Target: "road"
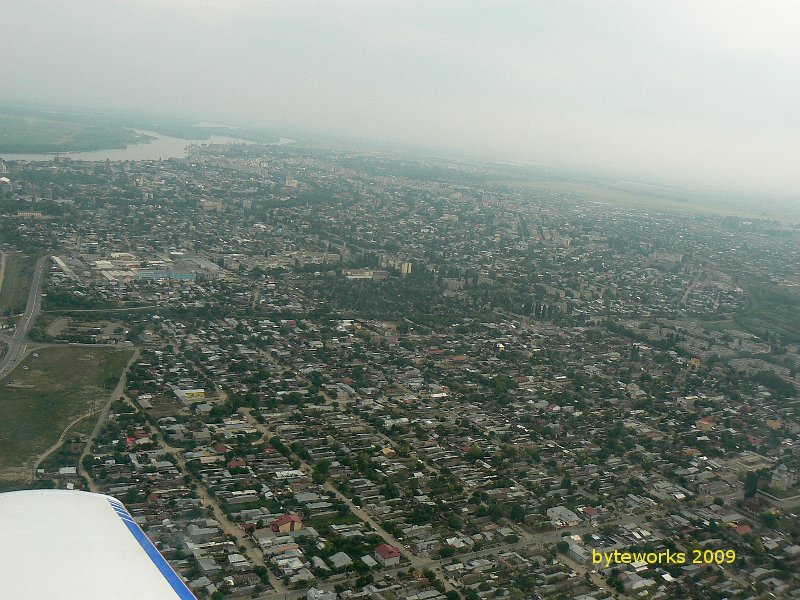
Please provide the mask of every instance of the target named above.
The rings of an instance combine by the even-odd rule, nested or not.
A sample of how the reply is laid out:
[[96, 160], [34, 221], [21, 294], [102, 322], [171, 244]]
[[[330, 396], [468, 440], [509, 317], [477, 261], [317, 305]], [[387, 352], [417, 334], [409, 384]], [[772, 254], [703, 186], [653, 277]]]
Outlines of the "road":
[[57, 441], [45, 451], [37, 456], [33, 465], [31, 479], [32, 481], [36, 480], [37, 471], [41, 463], [51, 454], [62, 446], [68, 433], [77, 423], [91, 415], [95, 411], [89, 411], [79, 416], [71, 421], [62, 432]]
[[[6, 253], [0, 253], [0, 291], [1, 293], [5, 274], [6, 260]], [[0, 341], [5, 344], [8, 344], [7, 336], [3, 335], [0, 337]], [[0, 360], [3, 356], [3, 349], [4, 348], [0, 347]]]
[[27, 336], [41, 308], [41, 288], [44, 276], [44, 268], [50, 258], [42, 257], [37, 262], [25, 311], [18, 321], [15, 332], [8, 342], [7, 352], [0, 363], [0, 380], [6, 377], [23, 359], [28, 349]]
[[[111, 406], [114, 401], [122, 397], [126, 385], [128, 372], [132, 364], [138, 359], [140, 350], [136, 348], [121, 375], [116, 386], [110, 395], [108, 400], [102, 409], [97, 421], [93, 429], [88, 438], [77, 463], [78, 474], [80, 474], [82, 469], [83, 459], [88, 453], [95, 439], [101, 430], [103, 425], [107, 422]], [[89, 481], [90, 491], [99, 492], [92, 477], [88, 476], [85, 478]]]
[[[111, 405], [113, 401], [121, 397], [127, 378], [127, 373], [129, 368], [138, 357], [140, 349], [136, 348], [126, 367], [123, 371], [115, 388], [110, 395], [109, 399], [105, 405], [84, 447], [77, 464], [78, 474], [81, 472], [83, 459], [88, 452], [94, 439], [96, 438], [102, 426], [107, 420]], [[32, 471], [32, 479], [36, 480], [36, 472], [42, 462], [53, 452], [60, 448], [69, 432], [78, 422], [98, 411], [94, 409], [79, 416], [67, 425], [56, 442], [44, 452], [37, 456]], [[91, 491], [99, 492], [90, 476], [88, 478]]]
[[1, 292], [4, 278], [6, 262], [6, 253], [0, 253], [0, 290]]
[[[360, 507], [355, 505], [352, 500], [339, 491], [331, 482], [326, 481], [322, 486], [325, 491], [334, 494], [336, 498], [346, 504], [350, 511], [362, 521], [370, 526], [375, 533], [382, 538], [385, 543], [401, 549], [405, 548], [397, 539], [383, 528], [373, 517]], [[431, 567], [435, 571], [439, 571], [439, 565], [437, 561], [416, 555], [407, 546], [403, 552], [404, 557], [414, 569], [423, 570]], [[242, 411], [249, 424], [253, 426], [261, 432], [264, 441], [268, 441], [275, 433], [269, 426], [259, 423], [253, 416], [253, 410]], [[313, 473], [313, 466], [295, 454], [296, 459], [300, 462], [301, 468], [310, 478]], [[444, 581], [446, 592], [454, 589], [449, 582]], [[408, 564], [404, 564], [403, 569], [408, 569]]]
[[[434, 559], [418, 557], [421, 564], [419, 568], [433, 570], [444, 583], [448, 589], [454, 589], [444, 575], [441, 566], [457, 561], [464, 563], [474, 559], [492, 556], [496, 557], [499, 553], [508, 551], [515, 552], [529, 550], [533, 548], [546, 548], [560, 541], [566, 529], [533, 533], [527, 531], [520, 542], [513, 543], [507, 543], [481, 550], [457, 554], [452, 557], [440, 559]], [[257, 598], [259, 600], [295, 600], [306, 597], [306, 588], [279, 593], [274, 591], [266, 592]], [[333, 577], [327, 581], [318, 583], [315, 587], [331, 592], [337, 584], [354, 582], [358, 577], [354, 576], [347, 578]], [[398, 568], [384, 569], [374, 574], [377, 579], [396, 575], [400, 572], [408, 572], [409, 565], [403, 562]], [[632, 522], [641, 523], [645, 521], [645, 516], [631, 516], [621, 519], [613, 519], [604, 523], [609, 525]], [[568, 529], [573, 534], [583, 534], [595, 531], [593, 527], [588, 524]], [[602, 589], [609, 590], [606, 582], [600, 577], [595, 574], [592, 580]], [[582, 568], [577, 570], [582, 573], [589, 569], [579, 565], [573, 561], [566, 559], [570, 567], [577, 566]], [[559, 554], [558, 559], [566, 558]]]
[[[211, 508], [215, 520], [219, 523], [220, 527], [225, 534], [236, 539], [236, 542], [240, 549], [244, 547], [244, 553], [253, 565], [263, 565], [265, 561], [261, 551], [244, 531], [240, 524], [232, 522], [221, 509], [218, 502], [208, 491], [202, 483], [198, 482], [196, 492], [205, 506]], [[183, 455], [184, 449], [170, 445], [160, 436], [159, 441], [161, 446], [175, 456], [178, 468], [184, 473], [190, 473]], [[268, 573], [270, 584], [277, 593], [282, 594], [287, 590], [282, 581], [268, 569]]]

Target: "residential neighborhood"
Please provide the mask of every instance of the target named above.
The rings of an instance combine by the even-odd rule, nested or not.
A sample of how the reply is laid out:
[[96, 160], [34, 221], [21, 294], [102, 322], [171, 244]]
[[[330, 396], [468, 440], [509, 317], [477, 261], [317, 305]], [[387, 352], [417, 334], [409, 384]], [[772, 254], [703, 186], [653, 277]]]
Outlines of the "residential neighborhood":
[[[0, 212], [1, 250], [48, 258], [41, 310], [29, 333], [31, 348], [67, 344], [137, 351], [96, 433], [67, 435], [62, 449], [36, 469], [36, 485], [88, 490], [117, 497], [197, 597], [422, 600], [494, 598], [800, 598], [800, 469], [798, 405], [800, 342], [796, 316], [800, 263], [797, 227], [776, 221], [620, 207], [510, 179], [510, 168], [317, 147], [210, 144], [192, 146], [186, 159], [95, 163], [61, 157], [49, 162], [3, 161]], [[612, 552], [685, 552], [685, 565], [632, 560], [610, 565], [592, 558]], [[10, 333], [18, 318], [11, 310], [0, 318]], [[13, 387], [19, 375], [12, 373], [0, 385]]]

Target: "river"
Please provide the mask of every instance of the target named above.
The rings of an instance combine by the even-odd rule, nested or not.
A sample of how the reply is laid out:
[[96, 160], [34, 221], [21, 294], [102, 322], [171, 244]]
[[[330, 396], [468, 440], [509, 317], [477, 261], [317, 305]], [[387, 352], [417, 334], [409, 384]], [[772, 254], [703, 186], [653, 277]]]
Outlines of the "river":
[[[98, 161], [155, 160], [173, 158], [184, 158], [187, 154], [187, 148], [192, 144], [224, 144], [235, 143], [256, 144], [247, 140], [221, 136], [211, 136], [205, 139], [192, 141], [163, 135], [152, 131], [134, 130], [139, 133], [155, 138], [148, 143], [132, 144], [122, 149], [111, 149], [81, 152], [76, 152], [16, 154], [0, 152], [0, 159], [9, 160], [42, 161], [51, 161], [57, 155], [63, 158], [88, 161]], [[288, 138], [280, 138], [278, 141], [263, 145], [285, 145], [295, 141]]]

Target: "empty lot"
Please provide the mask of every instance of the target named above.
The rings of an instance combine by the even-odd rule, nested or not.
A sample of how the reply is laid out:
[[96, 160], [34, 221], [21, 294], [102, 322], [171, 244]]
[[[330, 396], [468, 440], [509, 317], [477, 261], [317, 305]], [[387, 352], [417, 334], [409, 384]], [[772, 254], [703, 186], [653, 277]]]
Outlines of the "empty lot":
[[62, 348], [45, 348], [38, 351], [38, 356], [31, 355], [0, 384], [0, 490], [5, 482], [24, 480], [30, 475], [30, 466], [39, 454], [54, 444], [67, 426], [79, 416], [100, 408], [110, 395], [131, 355], [132, 350], [117, 350], [105, 348], [66, 347]]

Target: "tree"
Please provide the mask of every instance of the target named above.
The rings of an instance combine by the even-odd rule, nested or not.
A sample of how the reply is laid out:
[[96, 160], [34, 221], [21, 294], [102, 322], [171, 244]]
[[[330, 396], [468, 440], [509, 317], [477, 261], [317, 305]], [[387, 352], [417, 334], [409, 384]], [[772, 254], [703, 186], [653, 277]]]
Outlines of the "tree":
[[752, 471], [748, 471], [745, 477], [744, 486], [744, 494], [745, 498], [749, 498], [754, 497], [758, 489], [758, 483], [759, 477], [757, 473]]
[[761, 521], [764, 525], [768, 527], [773, 528], [777, 525], [778, 519], [776, 515], [772, 513], [768, 512], [764, 512], [759, 515]]
[[511, 505], [511, 509], [510, 513], [511, 519], [517, 522], [523, 521], [526, 515], [525, 507], [520, 503], [516, 502]]
[[484, 457], [484, 451], [480, 447], [476, 445], [472, 445], [465, 455], [466, 459], [472, 462], [474, 462]]

